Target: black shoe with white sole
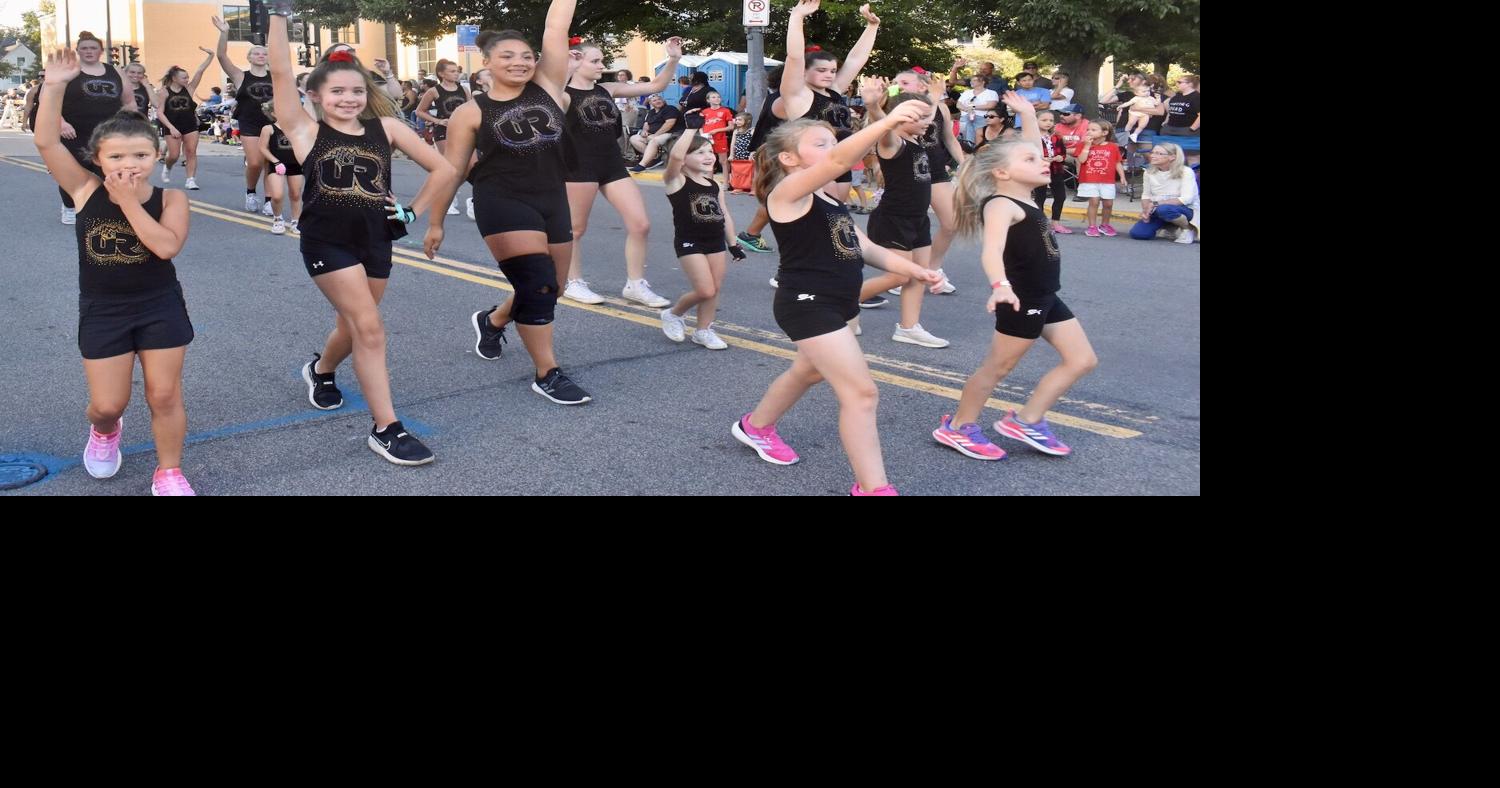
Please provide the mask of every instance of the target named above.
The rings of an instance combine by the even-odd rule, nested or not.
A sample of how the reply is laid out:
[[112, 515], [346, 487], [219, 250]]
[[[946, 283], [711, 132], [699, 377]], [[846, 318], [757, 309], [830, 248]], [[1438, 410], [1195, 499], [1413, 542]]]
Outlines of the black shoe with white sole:
[[887, 304], [889, 300], [877, 295], [860, 302], [859, 307], [863, 309], [879, 308]]
[[496, 307], [486, 310], [481, 310], [473, 314], [472, 321], [476, 336], [475, 352], [480, 357], [487, 360], [496, 360], [501, 358], [503, 351], [502, 344], [509, 342], [505, 337], [505, 327], [496, 328], [491, 325], [489, 318]]
[[558, 368], [554, 368], [542, 378], [534, 381], [532, 389], [555, 403], [565, 405], [577, 405], [587, 403], [593, 399], [590, 395], [565, 375]]
[[342, 394], [335, 382], [335, 373], [320, 374], [315, 371], [316, 364], [321, 358], [320, 354], [314, 353], [314, 359], [302, 367], [302, 376], [308, 387], [308, 400], [316, 408], [322, 410], [332, 410], [340, 408], [344, 403]]
[[414, 466], [432, 463], [435, 458], [434, 454], [417, 438], [406, 431], [400, 421], [395, 421], [383, 431], [376, 430], [373, 426], [367, 442], [371, 449], [392, 463], [404, 466]]

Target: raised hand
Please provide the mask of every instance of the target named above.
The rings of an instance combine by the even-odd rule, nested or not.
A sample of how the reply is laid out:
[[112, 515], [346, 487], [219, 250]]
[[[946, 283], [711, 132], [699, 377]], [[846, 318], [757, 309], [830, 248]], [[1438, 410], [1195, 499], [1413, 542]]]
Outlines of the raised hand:
[[877, 26], [881, 25], [881, 19], [872, 12], [869, 2], [860, 7], [859, 12], [867, 22], [868, 25]]
[[798, 17], [805, 18], [818, 11], [820, 7], [820, 0], [799, 0], [798, 5], [792, 9], [791, 14], [794, 17]]

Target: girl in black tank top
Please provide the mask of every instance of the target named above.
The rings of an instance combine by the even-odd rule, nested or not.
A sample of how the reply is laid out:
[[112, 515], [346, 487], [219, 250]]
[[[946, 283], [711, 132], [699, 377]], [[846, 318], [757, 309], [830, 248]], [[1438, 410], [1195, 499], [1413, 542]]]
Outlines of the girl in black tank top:
[[85, 471], [95, 478], [112, 478], [123, 466], [122, 416], [129, 403], [134, 367], [139, 357], [153, 423], [159, 466], [152, 479], [152, 495], [193, 495], [180, 469], [187, 422], [182, 399], [182, 366], [193, 331], [172, 260], [181, 251], [188, 236], [189, 214], [186, 195], [153, 187], [149, 180], [156, 158], [157, 134], [149, 122], [128, 110], [98, 124], [95, 155], [104, 179], [84, 169], [61, 141], [63, 96], [68, 86], [82, 78], [76, 53], [65, 49], [48, 59], [34, 141], [54, 180], [80, 205], [75, 230], [78, 253], [79, 309], [78, 344], [91, 390], [87, 415], [92, 425], [82, 459]]
[[[425, 91], [416, 109], [418, 116], [433, 125], [433, 138], [440, 152], [446, 152], [447, 124], [457, 109], [469, 100], [469, 95], [462, 84], [457, 82], [461, 70], [458, 65], [449, 60], [440, 60], [434, 68], [439, 80], [438, 84]], [[451, 90], [445, 86], [451, 82], [454, 86]]]
[[567, 101], [565, 141], [574, 154], [566, 176], [569, 211], [572, 218], [574, 246], [569, 262], [563, 296], [582, 303], [597, 304], [604, 300], [585, 282], [580, 240], [587, 231], [593, 206], [600, 192], [623, 217], [627, 236], [624, 251], [627, 278], [621, 296], [657, 310], [671, 303], [653, 291], [645, 278], [650, 223], [642, 194], [628, 173], [618, 145], [624, 127], [615, 99], [629, 100], [661, 92], [675, 75], [681, 55], [681, 40], [673, 37], [664, 43], [669, 59], [651, 83], [600, 82], [606, 69], [602, 49], [595, 43], [580, 43], [576, 48], [582, 55], [565, 90]]
[[387, 197], [391, 195], [391, 148], [380, 119], [362, 121], [365, 134], [357, 136], [338, 131], [326, 123], [319, 123], [315, 144], [300, 165], [306, 179], [300, 228], [304, 240], [343, 245], [349, 247], [386, 246], [405, 234], [404, 226], [392, 227], [389, 218]]
[[[62, 144], [74, 153], [75, 159], [87, 169], [98, 174], [98, 168], [86, 154], [87, 145], [96, 127], [122, 110], [125, 93], [123, 77], [115, 67], [99, 60], [103, 45], [95, 39], [81, 38], [79, 43], [81, 67], [90, 70], [103, 69], [101, 74], [92, 74], [81, 70], [77, 78], [68, 83], [61, 102], [63, 120], [74, 128], [76, 135], [71, 139], [63, 139]], [[74, 201], [67, 191], [59, 188], [63, 206], [63, 224], [73, 224]]]
[[[267, 174], [266, 178], [267, 196], [273, 208], [272, 234], [283, 235], [289, 229], [295, 233], [300, 233], [300, 218], [302, 213], [304, 183], [303, 170], [285, 132], [276, 125], [274, 109], [266, 113], [272, 123], [263, 128], [260, 138], [251, 142], [260, 146], [267, 162]], [[284, 212], [284, 202], [290, 203]]]
[[[722, 188], [712, 177], [716, 157], [710, 137], [690, 132], [682, 135], [669, 153], [663, 184], [672, 207], [675, 233], [673, 243], [681, 269], [694, 288], [661, 314], [664, 333], [675, 342], [683, 341], [686, 333], [683, 319], [689, 310], [698, 307], [698, 330], [692, 334], [695, 343], [714, 349], [727, 349], [727, 345], [712, 330], [718, 304], [718, 297], [726, 271], [726, 248], [734, 234], [732, 222], [723, 206]], [[743, 251], [736, 258], [743, 259]]]
[[977, 459], [1001, 459], [1006, 454], [991, 443], [977, 423], [989, 395], [1041, 336], [1058, 350], [1062, 362], [1044, 376], [1026, 404], [993, 424], [998, 434], [1055, 457], [1071, 454], [1071, 449], [1055, 437], [1044, 416], [1074, 384], [1097, 365], [1097, 359], [1081, 324], [1057, 295], [1060, 288], [1060, 253], [1045, 214], [1031, 202], [1032, 190], [1051, 181], [1050, 163], [1037, 147], [1040, 138], [1035, 108], [1025, 99], [1008, 92], [1005, 102], [1020, 118], [1023, 139], [1019, 144], [993, 141], [970, 157], [959, 171], [956, 204], [960, 233], [969, 234], [982, 230], [981, 262], [993, 290], [986, 308], [996, 315], [996, 332], [987, 358], [967, 381], [958, 409], [952, 417], [944, 417], [933, 436], [939, 442]]
[[214, 57], [214, 52], [201, 47], [206, 57], [191, 76], [184, 68], [173, 66], [161, 80], [161, 88], [156, 98], [160, 103], [158, 107], [158, 121], [164, 133], [166, 146], [162, 175], [163, 183], [170, 183], [172, 169], [180, 157], [184, 162], [187, 179], [185, 185], [188, 190], [198, 190], [196, 181], [199, 122], [196, 113], [197, 105], [194, 96], [204, 74]]
[[[821, 191], [841, 172], [846, 172], [883, 136], [901, 124], [917, 122], [930, 107], [910, 101], [840, 143], [823, 123], [797, 120], [778, 129], [757, 152], [757, 194], [762, 195], [780, 248], [781, 260], [773, 309], [778, 324], [798, 348], [792, 368], [774, 382], [758, 406], [731, 428], [732, 435], [768, 461], [783, 465], [797, 462], [797, 455], [776, 435], [774, 424], [815, 384], [824, 379], [832, 385], [840, 401], [840, 430], [857, 481], [850, 494], [895, 495], [885, 476], [876, 421], [875, 385], [857, 340], [847, 324], [856, 315], [863, 264], [933, 283], [937, 275], [872, 244], [860, 234], [844, 204], [828, 199]], [[798, 164], [791, 169], [780, 159], [783, 153], [795, 154]]]
[[[274, 100], [273, 76], [269, 72], [269, 52], [265, 47], [252, 46], [247, 54], [248, 69], [242, 69], [231, 60], [228, 54], [229, 26], [222, 18], [214, 17], [213, 22], [220, 32], [216, 52], [219, 65], [235, 87], [233, 117], [238, 123], [245, 162], [244, 177], [246, 212], [258, 212], [262, 206], [257, 190], [265, 170], [264, 158], [254, 140], [269, 121], [261, 110], [262, 103]], [[255, 71], [264, 68], [268, 71], [264, 76], [256, 76]], [[288, 86], [292, 96], [296, 97], [295, 86]]]

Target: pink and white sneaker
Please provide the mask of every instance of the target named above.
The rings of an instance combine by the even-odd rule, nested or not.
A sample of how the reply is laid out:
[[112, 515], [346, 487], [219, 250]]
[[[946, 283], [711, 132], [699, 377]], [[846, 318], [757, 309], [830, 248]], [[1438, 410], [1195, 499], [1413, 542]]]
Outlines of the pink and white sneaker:
[[1099, 237], [1101, 233], [1098, 227], [1093, 225], [1089, 225], [1085, 231], [1085, 235], [1089, 237]]
[[1059, 222], [1054, 222], [1052, 225], [1052, 231], [1056, 234], [1072, 234], [1075, 232]]
[[800, 459], [798, 455], [782, 441], [773, 425], [760, 429], [755, 428], [749, 424], [749, 413], [731, 427], [731, 434], [743, 444], [755, 450], [764, 461], [779, 465], [791, 465], [797, 463]]
[[940, 427], [933, 431], [932, 435], [938, 442], [974, 459], [994, 461], [1005, 459], [1006, 452], [989, 440], [979, 425], [971, 423], [956, 427], [951, 423], [952, 415], [944, 415], [941, 421]]
[[152, 495], [156, 497], [177, 496], [195, 497], [196, 493], [183, 475], [180, 469], [174, 468], [172, 469], [157, 469], [153, 477], [152, 490]]
[[1118, 234], [1114, 227], [1108, 224], [1099, 225], [1099, 232], [1106, 237], [1116, 237]]
[[83, 457], [83, 462], [86, 472], [92, 477], [98, 479], [108, 479], [117, 474], [124, 462], [120, 446], [120, 442], [123, 431], [123, 417], [117, 421], [116, 431], [108, 435], [101, 435], [91, 426], [89, 439]]
[[887, 485], [870, 492], [864, 492], [858, 483], [855, 483], [851, 489], [850, 496], [855, 497], [865, 497], [869, 496], [886, 497], [896, 497], [900, 495], [892, 485]]
[[1029, 424], [1020, 420], [1015, 410], [1009, 410], [1004, 418], [995, 422], [993, 427], [1001, 436], [1010, 438], [1023, 442], [1044, 453], [1055, 456], [1067, 456], [1071, 454], [1071, 448], [1056, 438], [1045, 418], [1034, 424]]

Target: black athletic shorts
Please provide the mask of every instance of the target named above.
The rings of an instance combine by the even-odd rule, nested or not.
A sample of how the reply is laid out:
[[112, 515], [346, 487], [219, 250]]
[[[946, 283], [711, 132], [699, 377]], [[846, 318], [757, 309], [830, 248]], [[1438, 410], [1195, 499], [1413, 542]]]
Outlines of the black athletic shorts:
[[388, 279], [392, 271], [392, 248], [389, 242], [376, 242], [363, 247], [357, 247], [313, 239], [303, 235], [300, 241], [300, 246], [307, 272], [313, 277], [344, 269], [362, 265], [368, 278], [377, 279]]
[[674, 237], [673, 246], [677, 257], [682, 257], [690, 255], [708, 255], [727, 252], [727, 242], [723, 234], [711, 240], [696, 240]]
[[840, 299], [818, 294], [799, 293], [786, 282], [781, 282], [773, 301], [773, 313], [778, 326], [794, 342], [825, 335], [846, 327], [847, 323], [860, 313], [856, 292], [855, 297]]
[[568, 172], [566, 179], [568, 183], [596, 183], [601, 186], [631, 177], [617, 149], [602, 155], [593, 155], [580, 151], [576, 162], [577, 166]]
[[932, 246], [930, 217], [926, 214], [919, 216], [903, 216], [881, 211], [877, 208], [870, 216], [866, 233], [872, 243], [887, 249], [909, 252]]
[[1075, 317], [1066, 305], [1055, 294], [1039, 297], [1019, 296], [1021, 304], [1018, 311], [1008, 304], [998, 304], [996, 310], [996, 331], [1005, 335], [1023, 339], [1038, 339], [1042, 334], [1044, 326], [1067, 321]]
[[176, 284], [170, 289], [140, 295], [91, 297], [80, 295], [78, 344], [83, 358], [93, 360], [110, 358], [133, 352], [184, 347], [192, 342], [194, 333], [180, 284]]
[[476, 187], [474, 198], [475, 216], [482, 237], [513, 231], [538, 231], [546, 233], [548, 245], [572, 242], [571, 215], [565, 189], [542, 193], [518, 192], [502, 192], [493, 182]]

